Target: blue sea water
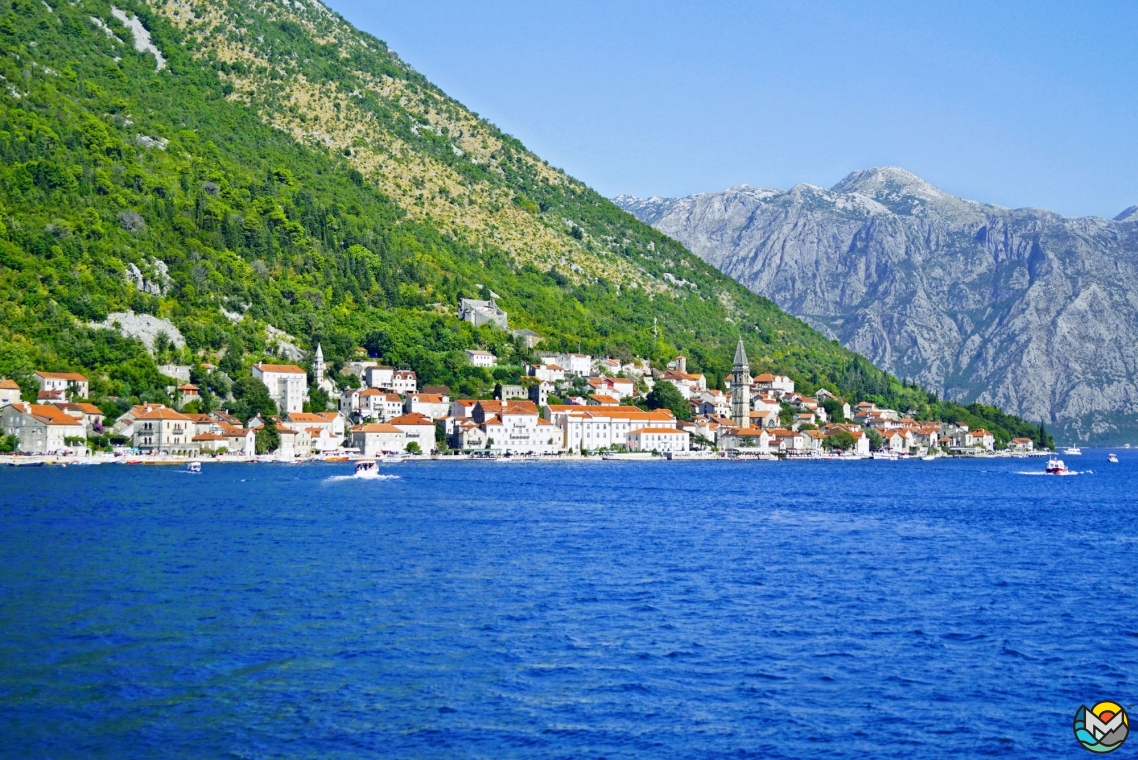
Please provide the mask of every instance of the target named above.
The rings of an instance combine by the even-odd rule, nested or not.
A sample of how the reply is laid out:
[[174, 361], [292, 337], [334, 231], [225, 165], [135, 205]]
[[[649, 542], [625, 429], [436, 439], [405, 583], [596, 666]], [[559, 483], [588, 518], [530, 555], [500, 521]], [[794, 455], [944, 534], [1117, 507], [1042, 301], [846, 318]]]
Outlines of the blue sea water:
[[1109, 466], [1102, 451], [1068, 462], [1094, 473], [1060, 479], [1017, 474], [1043, 468], [1040, 460], [824, 463], [415, 463], [386, 468], [395, 478], [373, 482], [336, 478], [348, 465], [210, 465], [197, 476], [162, 467], [0, 468], [0, 755], [19, 758], [108, 757], [348, 758], [353, 757], [850, 757], [1075, 756], [1072, 720], [1077, 707], [1104, 699], [1134, 703], [1138, 637], [1136, 597], [1138, 451]]

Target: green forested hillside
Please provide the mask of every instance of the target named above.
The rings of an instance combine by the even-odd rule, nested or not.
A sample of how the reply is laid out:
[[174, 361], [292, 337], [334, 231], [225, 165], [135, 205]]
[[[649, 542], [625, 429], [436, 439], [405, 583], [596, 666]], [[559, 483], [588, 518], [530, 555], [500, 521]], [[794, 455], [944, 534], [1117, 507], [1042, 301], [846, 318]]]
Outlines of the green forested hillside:
[[[466, 366], [461, 349], [486, 346], [515, 366], [529, 353], [502, 332], [457, 321], [457, 299], [497, 293], [513, 327], [529, 327], [546, 338], [541, 348], [582, 348], [585, 352], [666, 360], [680, 352], [718, 383], [728, 373], [735, 339], [742, 334], [756, 371], [785, 371], [809, 389], [824, 384], [854, 400], [870, 398], [927, 416], [966, 415], [900, 383], [709, 267], [676, 243], [642, 224], [440, 92], [373, 38], [357, 31], [318, 4], [239, 1], [206, 3], [0, 0], [0, 372], [30, 387], [33, 369], [76, 369], [91, 376], [96, 398], [162, 400], [167, 385], [154, 360], [221, 361], [233, 371], [265, 356], [269, 324], [294, 336], [310, 352], [319, 341], [334, 368], [361, 346], [390, 363], [410, 365], [425, 383], [446, 383], [465, 393], [483, 393], [514, 370], [489, 371]], [[153, 357], [140, 342], [87, 326], [126, 309], [170, 319], [186, 338], [185, 350], [160, 346]], [[141, 22], [162, 57], [138, 50], [130, 24]], [[1029, 428], [973, 409], [1005, 434]], [[143, 291], [127, 277], [133, 264], [147, 281]]]

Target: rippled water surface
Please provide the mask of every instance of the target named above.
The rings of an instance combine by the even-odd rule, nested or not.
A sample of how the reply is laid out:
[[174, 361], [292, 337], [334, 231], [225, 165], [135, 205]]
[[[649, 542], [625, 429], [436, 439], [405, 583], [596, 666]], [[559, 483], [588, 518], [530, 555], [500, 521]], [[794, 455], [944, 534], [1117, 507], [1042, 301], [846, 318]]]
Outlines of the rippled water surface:
[[1070, 726], [1077, 706], [1107, 698], [1136, 703], [1138, 530], [1134, 522], [1138, 451], [1109, 466], [1103, 452], [1087, 452], [1075, 466], [1095, 473], [1069, 478], [1027, 477], [1016, 471], [1042, 468], [1042, 460], [828, 463], [409, 463], [385, 469], [400, 477], [376, 482], [335, 479], [347, 465], [210, 465], [197, 477], [161, 467], [0, 468], [0, 753], [13, 757], [573, 757], [1067, 757], [1079, 754]]

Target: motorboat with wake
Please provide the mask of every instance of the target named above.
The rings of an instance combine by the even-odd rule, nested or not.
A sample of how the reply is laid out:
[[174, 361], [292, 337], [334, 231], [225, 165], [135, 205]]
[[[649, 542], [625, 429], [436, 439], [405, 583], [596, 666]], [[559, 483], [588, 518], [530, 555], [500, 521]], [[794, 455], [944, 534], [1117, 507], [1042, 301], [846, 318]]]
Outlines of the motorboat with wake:
[[361, 459], [356, 461], [353, 475], [357, 478], [379, 478], [379, 466], [375, 459]]
[[201, 462], [192, 461], [187, 463], [186, 468], [186, 472], [190, 474], [201, 474]]
[[1113, 452], [1108, 454], [1108, 462], [1113, 463], [1118, 463], [1118, 457]]
[[1059, 475], [1065, 475], [1070, 474], [1070, 472], [1063, 461], [1055, 458], [1052, 458], [1047, 462], [1045, 470], [1046, 474]]

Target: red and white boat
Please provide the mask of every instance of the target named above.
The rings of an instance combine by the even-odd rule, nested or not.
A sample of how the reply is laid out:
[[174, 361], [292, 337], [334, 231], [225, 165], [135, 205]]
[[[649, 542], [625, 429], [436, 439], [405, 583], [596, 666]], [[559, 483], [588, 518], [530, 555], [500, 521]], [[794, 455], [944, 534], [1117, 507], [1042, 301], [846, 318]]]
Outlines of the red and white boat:
[[1066, 475], [1070, 472], [1062, 460], [1054, 458], [1050, 458], [1045, 469], [1046, 474], [1061, 475]]

